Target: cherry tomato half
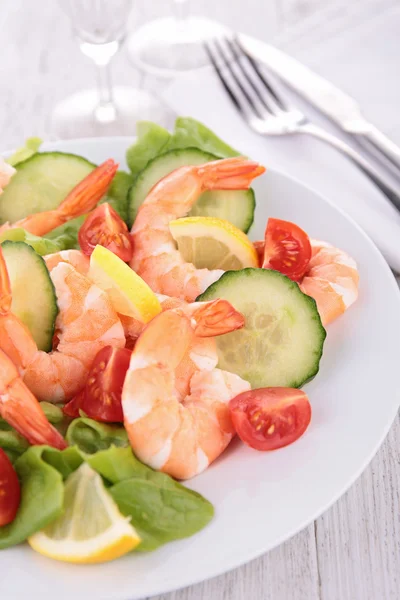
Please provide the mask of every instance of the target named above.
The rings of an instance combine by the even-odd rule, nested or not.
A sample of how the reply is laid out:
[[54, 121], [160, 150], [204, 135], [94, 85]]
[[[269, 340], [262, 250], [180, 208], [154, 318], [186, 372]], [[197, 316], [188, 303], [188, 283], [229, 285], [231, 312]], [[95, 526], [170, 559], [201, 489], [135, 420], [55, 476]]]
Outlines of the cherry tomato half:
[[252, 390], [238, 395], [230, 401], [229, 405], [232, 421], [236, 431], [244, 443], [257, 450], [274, 450], [290, 444], [298, 439], [306, 431], [311, 419], [311, 406], [307, 396], [303, 391], [291, 388], [272, 387]]
[[126, 224], [112, 207], [108, 203], [104, 203], [96, 208], [87, 218], [81, 227], [78, 234], [78, 240], [83, 253], [90, 256], [97, 244], [101, 245], [105, 247], [115, 254], [125, 262], [129, 262], [133, 254], [133, 241]]
[[11, 462], [5, 452], [0, 448], [0, 527], [8, 524], [13, 521], [19, 508], [21, 493], [19, 480]]
[[301, 279], [305, 273], [311, 257], [311, 245], [307, 234], [299, 227], [293, 223], [277, 219], [270, 218], [268, 221], [265, 236], [265, 246], [263, 267], [276, 270], [296, 281]]
[[75, 418], [81, 417], [79, 410], [82, 406], [84, 395], [85, 389], [82, 389], [76, 396], [63, 406], [63, 410], [64, 414], [70, 417]]

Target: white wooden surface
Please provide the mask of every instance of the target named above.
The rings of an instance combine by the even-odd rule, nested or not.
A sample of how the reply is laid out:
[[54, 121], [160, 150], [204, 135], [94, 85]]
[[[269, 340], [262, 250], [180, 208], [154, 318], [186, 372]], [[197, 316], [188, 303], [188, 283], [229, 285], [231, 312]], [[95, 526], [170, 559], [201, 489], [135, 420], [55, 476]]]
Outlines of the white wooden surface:
[[[349, 491], [332, 508], [299, 534], [261, 558], [225, 575], [173, 593], [159, 596], [157, 600], [400, 600], [400, 420], [398, 416], [385, 442], [367, 469]], [[93, 84], [94, 74], [92, 66], [80, 53], [71, 33], [69, 23], [54, 0], [1, 0], [0, 5], [0, 125], [2, 149], [16, 147], [28, 134], [51, 138], [49, 115], [55, 102], [71, 92]], [[191, 4], [196, 11], [266, 40], [278, 35], [283, 44], [299, 52], [317, 47], [322, 53], [324, 36], [350, 35], [355, 21], [371, 31], [383, 11], [395, 6], [398, 0], [360, 0], [350, 3], [339, 0], [197, 0]], [[154, 16], [169, 14], [169, 3], [164, 0], [135, 0], [133, 27]], [[386, 82], [400, 94], [397, 71], [381, 77], [380, 86], [359, 90], [358, 99], [372, 111], [379, 94], [384, 95]], [[374, 114], [375, 121], [400, 143], [400, 121], [398, 105], [388, 102], [385, 114]], [[142, 77], [132, 69], [123, 51], [114, 60], [113, 75], [117, 83], [140, 83]], [[400, 42], [396, 51], [400, 57]], [[149, 80], [146, 84], [159, 85]]]

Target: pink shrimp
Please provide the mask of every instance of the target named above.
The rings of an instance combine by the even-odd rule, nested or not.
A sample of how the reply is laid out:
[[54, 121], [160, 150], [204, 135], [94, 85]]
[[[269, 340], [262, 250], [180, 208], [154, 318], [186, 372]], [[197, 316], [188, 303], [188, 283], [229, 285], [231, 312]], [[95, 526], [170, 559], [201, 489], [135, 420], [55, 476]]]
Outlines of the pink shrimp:
[[4, 352], [0, 349], [0, 416], [32, 444], [46, 444], [59, 449], [65, 448], [67, 444], [61, 435], [47, 420], [38, 401], [22, 380], [15, 365]]
[[349, 255], [325, 242], [315, 240], [311, 240], [312, 256], [307, 271], [300, 284], [301, 291], [315, 299], [323, 325], [328, 324], [346, 311], [356, 300], [358, 296], [358, 290], [359, 276], [356, 263]]
[[38, 350], [37, 346], [29, 330], [11, 311], [12, 295], [6, 264], [0, 250], [0, 347], [16, 366], [24, 382], [35, 396], [42, 400], [57, 402], [63, 402], [71, 398], [83, 387], [90, 367], [97, 352], [106, 345], [125, 347], [125, 337], [123, 328], [107, 294], [95, 285], [86, 277], [78, 272], [69, 264], [62, 262], [51, 271], [51, 276], [55, 289], [60, 310], [56, 320], [56, 330], [57, 348], [49, 353]]
[[49, 254], [43, 257], [46, 263], [47, 268], [51, 272], [56, 266], [62, 262], [69, 264], [75, 268], [78, 272], [86, 276], [89, 270], [90, 262], [89, 257], [78, 250], [74, 249], [71, 249]]
[[76, 185], [56, 209], [37, 213], [24, 218], [12, 224], [7, 222], [0, 226], [0, 233], [13, 228], [22, 228], [31, 233], [40, 236], [44, 235], [50, 231], [70, 220], [86, 213], [93, 209], [106, 192], [118, 168], [118, 164], [114, 163], [113, 159], [109, 159], [95, 169], [77, 185]]
[[171, 296], [175, 296], [191, 302], [212, 283], [219, 279], [223, 272], [219, 270], [197, 269], [193, 264], [185, 262], [177, 249], [169, 228], [170, 221], [186, 215], [203, 191], [217, 189], [246, 189], [250, 187], [252, 180], [264, 172], [265, 168], [255, 162], [239, 157], [211, 162], [198, 166], [188, 166], [180, 168], [166, 176], [154, 186], [139, 209], [132, 231], [134, 246], [134, 253], [130, 265], [150, 286], [154, 291]]
[[[299, 284], [301, 291], [315, 299], [323, 325], [327, 325], [346, 311], [356, 300], [358, 296], [358, 290], [359, 276], [356, 262], [348, 254], [326, 242], [311, 239], [312, 256], [306, 272]], [[260, 266], [263, 262], [264, 250], [264, 241], [258, 241], [253, 243], [260, 260]]]
[[[187, 479], [201, 472], [224, 451], [234, 434], [228, 406], [229, 400], [242, 392], [250, 389], [250, 384], [236, 375], [216, 368], [217, 354], [214, 336], [242, 327], [245, 320], [226, 300], [216, 300], [210, 303], [199, 303], [190, 309], [190, 317], [179, 307], [163, 311], [148, 324], [139, 338], [134, 349], [122, 392], [122, 403], [125, 425], [134, 453], [146, 464], [180, 479]], [[208, 338], [208, 347], [195, 347], [200, 336]]]

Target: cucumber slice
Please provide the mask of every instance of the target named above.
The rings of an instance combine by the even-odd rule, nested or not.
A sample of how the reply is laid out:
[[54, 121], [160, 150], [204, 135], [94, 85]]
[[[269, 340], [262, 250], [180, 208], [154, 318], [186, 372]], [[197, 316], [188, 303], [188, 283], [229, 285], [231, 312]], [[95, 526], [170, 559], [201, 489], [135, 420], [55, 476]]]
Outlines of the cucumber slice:
[[197, 300], [204, 301], [220, 298], [230, 301], [234, 307], [244, 315], [246, 320], [245, 328], [216, 338], [220, 368], [235, 373], [251, 383], [252, 388], [257, 388], [274, 386], [299, 387], [311, 379], [317, 374], [322, 353], [326, 332], [323, 326], [314, 300], [300, 291], [299, 285], [277, 271], [262, 269], [247, 268], [240, 271], [228, 271], [216, 282], [209, 287]]
[[17, 171], [4, 191], [0, 196], [0, 224], [8, 221], [13, 223], [31, 214], [56, 208], [73, 188], [77, 184], [92, 171], [95, 165], [79, 155], [57, 152], [36, 153], [26, 160], [16, 165]]
[[56, 292], [43, 258], [36, 253], [31, 246], [23, 242], [6, 241], [1, 244], [10, 280], [12, 293], [12, 311], [29, 329], [39, 349], [47, 352], [51, 351], [56, 319], [58, 312]]
[[[204, 164], [211, 161], [218, 160], [219, 157], [196, 148], [187, 148], [169, 151], [153, 159], [138, 176], [128, 192], [128, 223], [131, 228], [139, 207], [145, 199], [153, 186], [162, 178], [176, 169], [184, 166]], [[241, 230], [247, 233], [253, 221], [255, 206], [255, 193], [251, 190], [208, 191], [202, 194], [191, 211], [189, 215], [212, 216], [228, 220]]]

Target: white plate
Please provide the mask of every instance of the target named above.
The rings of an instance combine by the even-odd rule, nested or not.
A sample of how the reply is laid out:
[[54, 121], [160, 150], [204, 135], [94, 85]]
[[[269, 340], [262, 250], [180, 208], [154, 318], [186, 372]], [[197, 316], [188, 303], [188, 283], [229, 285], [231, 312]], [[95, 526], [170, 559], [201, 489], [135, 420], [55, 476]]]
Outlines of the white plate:
[[[389, 268], [373, 244], [357, 226], [328, 202], [299, 183], [279, 173], [270, 171], [256, 182], [257, 218], [252, 237], [261, 238], [268, 215], [292, 220], [308, 231], [311, 236], [329, 241], [349, 252], [358, 262], [361, 280], [359, 301], [347, 313], [329, 327], [320, 373], [306, 388], [313, 406], [312, 424], [304, 436], [293, 445], [272, 453], [258, 453], [235, 441], [221, 458], [203, 474], [190, 482], [189, 486], [200, 492], [214, 504], [216, 513], [210, 525], [192, 538], [169, 544], [150, 554], [132, 554], [112, 563], [98, 566], [73, 566], [49, 560], [33, 552], [25, 545], [1, 552], [0, 567], [0, 597], [16, 600], [28, 597], [43, 600], [134, 600], [195, 583], [238, 566], [264, 553], [299, 531], [324, 511], [346, 491], [370, 461], [384, 438], [395, 416], [399, 403], [398, 367], [400, 328], [399, 291]], [[115, 138], [61, 142], [50, 147], [79, 153], [96, 162], [112, 157], [125, 166], [124, 155], [130, 138]]]

